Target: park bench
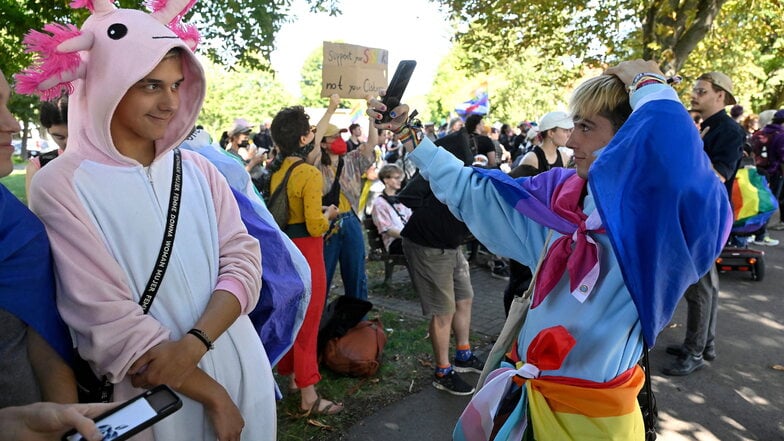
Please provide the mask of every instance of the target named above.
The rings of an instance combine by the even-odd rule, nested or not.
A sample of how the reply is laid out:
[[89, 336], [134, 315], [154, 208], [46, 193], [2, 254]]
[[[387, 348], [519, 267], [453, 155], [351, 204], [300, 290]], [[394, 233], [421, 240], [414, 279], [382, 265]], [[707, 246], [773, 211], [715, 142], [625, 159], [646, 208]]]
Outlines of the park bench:
[[369, 251], [367, 255], [369, 261], [379, 261], [384, 263], [384, 268], [385, 272], [384, 283], [388, 283], [391, 278], [395, 266], [407, 266], [407, 262], [404, 255], [400, 254], [389, 254], [384, 246], [382, 237], [373, 221], [371, 216], [366, 216], [363, 221], [364, 227], [367, 237], [367, 242], [369, 247]]

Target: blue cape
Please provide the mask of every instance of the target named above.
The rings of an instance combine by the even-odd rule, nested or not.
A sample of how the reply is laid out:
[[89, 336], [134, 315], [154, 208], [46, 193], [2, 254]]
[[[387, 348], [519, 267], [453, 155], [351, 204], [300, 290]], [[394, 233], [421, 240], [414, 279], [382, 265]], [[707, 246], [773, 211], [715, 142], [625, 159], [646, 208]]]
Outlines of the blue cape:
[[0, 307], [35, 329], [63, 359], [67, 364], [72, 362], [72, 344], [69, 333], [56, 308], [54, 276], [49, 242], [43, 225], [37, 217], [3, 186], [0, 184]]
[[[588, 180], [596, 205], [622, 272], [623, 278], [639, 314], [644, 338], [649, 347], [653, 346], [657, 336], [669, 322], [678, 303], [686, 288], [708, 272], [725, 244], [732, 225], [732, 211], [724, 186], [717, 178], [702, 147], [702, 141], [688, 114], [678, 101], [656, 100], [645, 104], [631, 115], [590, 167]], [[476, 168], [477, 172], [489, 177], [504, 200], [531, 219], [547, 227], [562, 231], [564, 220], [550, 210], [552, 193], [575, 171], [557, 168], [530, 178], [514, 179], [497, 170], [485, 170]]]

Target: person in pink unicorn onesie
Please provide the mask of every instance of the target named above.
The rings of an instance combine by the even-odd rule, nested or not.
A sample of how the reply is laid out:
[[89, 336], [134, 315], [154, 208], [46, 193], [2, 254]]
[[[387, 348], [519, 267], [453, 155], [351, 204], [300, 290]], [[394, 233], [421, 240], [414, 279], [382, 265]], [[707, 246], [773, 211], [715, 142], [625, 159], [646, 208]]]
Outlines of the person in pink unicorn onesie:
[[[121, 402], [157, 384], [167, 384], [183, 395], [183, 408], [134, 439], [181, 440], [271, 440], [276, 438], [275, 390], [269, 360], [248, 315], [258, 301], [261, 279], [259, 242], [247, 233], [228, 184], [215, 167], [199, 154], [174, 149], [190, 134], [205, 96], [205, 75], [192, 51], [199, 37], [195, 30], [178, 22], [194, 0], [156, 0], [149, 5], [153, 13], [115, 8], [109, 0], [77, 0], [71, 6], [90, 8], [91, 14], [79, 30], [75, 26], [47, 25], [44, 33], [30, 33], [26, 39], [29, 49], [42, 54], [38, 62], [17, 76], [17, 90], [22, 93], [36, 93], [47, 99], [59, 96], [61, 87], [69, 90], [69, 148], [59, 159], [37, 173], [31, 184], [30, 207], [43, 220], [52, 243], [58, 282], [57, 306], [72, 331], [80, 354], [98, 375], [114, 384], [113, 400]], [[160, 284], [147, 315], [139, 304], [150, 280]], [[160, 254], [169, 258], [162, 280], [153, 270]], [[160, 242], [168, 233], [171, 243]], [[179, 214], [168, 205], [178, 206]]]

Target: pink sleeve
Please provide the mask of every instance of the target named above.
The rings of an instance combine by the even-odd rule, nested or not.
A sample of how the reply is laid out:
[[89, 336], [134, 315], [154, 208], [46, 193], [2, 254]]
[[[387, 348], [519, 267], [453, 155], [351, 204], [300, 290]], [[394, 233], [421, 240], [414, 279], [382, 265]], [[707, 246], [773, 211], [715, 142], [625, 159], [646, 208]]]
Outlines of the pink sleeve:
[[183, 159], [194, 161], [203, 172], [210, 186], [215, 207], [218, 232], [219, 248], [219, 269], [217, 285], [215, 289], [230, 291], [240, 302], [242, 312], [246, 314], [254, 309], [259, 298], [261, 286], [261, 255], [259, 242], [248, 233], [241, 219], [239, 208], [226, 180], [215, 167], [199, 154], [183, 150]]
[[377, 228], [379, 233], [383, 234], [391, 228], [396, 226], [392, 217], [397, 215], [393, 213], [393, 209], [389, 203], [382, 197], [377, 197], [374, 201], [372, 216], [373, 221]]
[[91, 361], [98, 375], [107, 375], [111, 382], [121, 382], [133, 362], [155, 345], [169, 339], [169, 331], [151, 316], [143, 314], [142, 310], [134, 299], [124, 273], [108, 250], [73, 189], [72, 183], [63, 177], [64, 173], [57, 175], [44, 171], [38, 173], [31, 189], [31, 208], [44, 222], [50, 239], [56, 270], [58, 311], [75, 333], [75, 342], [83, 358]]

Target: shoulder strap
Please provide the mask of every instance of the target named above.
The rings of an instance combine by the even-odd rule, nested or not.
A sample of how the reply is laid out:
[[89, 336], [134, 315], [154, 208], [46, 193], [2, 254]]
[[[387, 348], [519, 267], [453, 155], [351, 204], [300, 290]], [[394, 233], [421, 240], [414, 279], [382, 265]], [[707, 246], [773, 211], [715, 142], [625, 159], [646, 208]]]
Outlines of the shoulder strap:
[[148, 313], [166, 271], [173, 246], [176, 230], [181, 199], [182, 179], [181, 151], [175, 147], [174, 154], [172, 180], [166, 227], [164, 231], [164, 235], [156, 263], [139, 302], [143, 310], [144, 314]]
[[404, 226], [407, 222], [403, 215], [399, 212], [395, 206], [395, 202], [388, 197], [390, 196], [386, 195], [382, 190], [381, 196], [392, 208], [401, 220]]
[[293, 170], [300, 165], [304, 163], [304, 160], [299, 160], [291, 165], [285, 174], [283, 179], [280, 184], [271, 195], [267, 204], [270, 205], [279, 195], [283, 193], [286, 188], [289, 178]]

